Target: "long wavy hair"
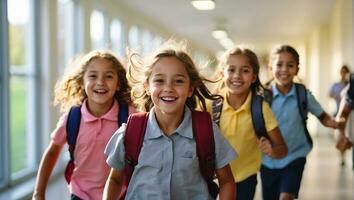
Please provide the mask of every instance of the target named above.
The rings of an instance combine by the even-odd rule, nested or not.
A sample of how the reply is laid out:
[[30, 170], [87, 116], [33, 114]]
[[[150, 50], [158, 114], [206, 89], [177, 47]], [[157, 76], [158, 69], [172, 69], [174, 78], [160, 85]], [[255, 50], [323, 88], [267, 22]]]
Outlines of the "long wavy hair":
[[114, 97], [119, 102], [128, 104], [132, 104], [131, 95], [130, 97], [131, 88], [126, 77], [126, 71], [122, 64], [113, 52], [105, 50], [97, 50], [87, 53], [86, 55], [80, 56], [73, 60], [69, 66], [61, 79], [56, 83], [54, 93], [54, 99], [53, 104], [56, 105], [60, 104], [60, 112], [67, 112], [72, 106], [77, 105], [81, 105], [87, 97], [84, 89], [83, 78], [89, 64], [94, 60], [100, 58], [105, 59], [111, 62], [115, 69], [118, 76], [119, 88]]
[[154, 66], [161, 58], [172, 57], [176, 58], [184, 65], [189, 77], [190, 81], [190, 87], [194, 87], [194, 91], [191, 97], [187, 98], [186, 104], [191, 110], [195, 110], [199, 103], [202, 109], [202, 110], [206, 111], [205, 99], [216, 100], [223, 98], [219, 95], [213, 95], [206, 86], [204, 82], [214, 82], [201, 76], [198, 71], [193, 61], [188, 53], [186, 43], [184, 42], [177, 42], [173, 40], [170, 40], [165, 43], [149, 57], [143, 61], [143, 59], [136, 53], [129, 53], [128, 75], [128, 79], [132, 86], [132, 98], [141, 111], [149, 111], [153, 104], [150, 96], [145, 89], [144, 85], [148, 84], [148, 81], [151, 75]]

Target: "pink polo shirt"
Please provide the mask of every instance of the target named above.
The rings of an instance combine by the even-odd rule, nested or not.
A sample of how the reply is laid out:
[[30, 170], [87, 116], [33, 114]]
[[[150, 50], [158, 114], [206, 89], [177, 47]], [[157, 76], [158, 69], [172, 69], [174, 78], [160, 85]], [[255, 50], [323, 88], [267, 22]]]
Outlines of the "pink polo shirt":
[[[85, 101], [82, 105], [81, 110], [82, 115], [79, 132], [74, 153], [75, 168], [71, 180], [69, 187], [70, 192], [85, 200], [101, 200], [102, 198], [103, 189], [111, 168], [106, 163], [107, 156], [104, 154], [104, 150], [108, 141], [118, 128], [118, 115], [119, 107], [117, 102], [115, 101], [113, 106], [107, 113], [100, 117], [96, 117], [89, 113]], [[61, 146], [66, 144], [66, 131], [67, 113], [61, 117], [58, 123], [56, 129], [52, 132], [51, 136], [53, 143]], [[136, 111], [133, 107], [129, 107], [129, 114], [130, 114]]]

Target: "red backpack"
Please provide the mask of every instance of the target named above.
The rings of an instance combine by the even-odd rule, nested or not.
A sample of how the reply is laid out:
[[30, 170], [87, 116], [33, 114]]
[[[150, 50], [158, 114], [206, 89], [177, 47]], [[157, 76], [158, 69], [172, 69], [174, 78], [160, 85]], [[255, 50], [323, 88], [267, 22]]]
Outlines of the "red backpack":
[[[201, 173], [208, 185], [208, 189], [211, 196], [215, 198], [218, 195], [219, 189], [217, 185], [213, 180], [215, 172], [215, 143], [214, 139], [212, 123], [210, 115], [208, 112], [192, 111], [192, 121], [193, 133], [196, 143], [197, 153], [199, 160], [199, 164]], [[127, 123], [126, 131], [124, 139], [125, 153], [125, 180], [123, 180], [122, 191], [121, 189], [120, 199], [124, 199], [126, 194], [127, 188], [135, 167], [138, 163], [138, 159], [143, 142], [149, 113], [136, 113], [129, 116]]]

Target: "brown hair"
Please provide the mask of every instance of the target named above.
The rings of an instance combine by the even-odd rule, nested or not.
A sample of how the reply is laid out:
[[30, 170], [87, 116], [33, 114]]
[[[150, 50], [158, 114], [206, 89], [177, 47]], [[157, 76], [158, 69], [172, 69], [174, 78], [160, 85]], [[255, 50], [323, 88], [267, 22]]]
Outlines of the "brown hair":
[[69, 66], [68, 70], [64, 75], [61, 80], [56, 83], [54, 94], [54, 105], [62, 104], [60, 110], [63, 112], [67, 112], [72, 106], [77, 105], [81, 105], [87, 97], [84, 89], [83, 80], [84, 75], [90, 62], [96, 59], [101, 58], [110, 61], [115, 68], [118, 76], [119, 88], [114, 97], [117, 101], [122, 103], [131, 104], [132, 102], [130, 95], [131, 88], [128, 83], [126, 76], [126, 70], [118, 59], [113, 52], [108, 51], [104, 50], [94, 50], [83, 56], [80, 56], [73, 60]]
[[[235, 47], [227, 50], [224, 54], [220, 63], [218, 67], [219, 71], [222, 71], [226, 66], [227, 60], [228, 60], [230, 56], [237, 55], [241, 55], [246, 56], [253, 70], [253, 72], [256, 76], [256, 80], [255, 82], [251, 84], [250, 88], [253, 93], [260, 93], [263, 89], [263, 87], [260, 81], [259, 76], [260, 67], [257, 55], [251, 50], [245, 47], [239, 46]], [[225, 87], [224, 83], [222, 82], [219, 86], [218, 90], [219, 90]]]
[[131, 53], [129, 57], [128, 72], [128, 80], [130, 80], [132, 85], [132, 97], [141, 110], [148, 111], [153, 106], [151, 98], [147, 93], [144, 87], [144, 84], [147, 84], [152, 72], [152, 69], [157, 62], [162, 58], [170, 57], [174, 57], [184, 64], [186, 70], [189, 76], [190, 80], [191, 87], [195, 88], [193, 93], [191, 97], [187, 98], [186, 104], [191, 110], [195, 110], [197, 106], [197, 99], [202, 106], [202, 110], [206, 110], [205, 102], [204, 98], [214, 100], [222, 98], [218, 95], [213, 95], [208, 89], [204, 83], [204, 81], [213, 82], [201, 76], [198, 71], [193, 61], [187, 52], [186, 47], [186, 43], [184, 42], [179, 43], [173, 40], [169, 40], [158, 49], [158, 50], [145, 60], [145, 63], [141, 60], [139, 55], [135, 53]]

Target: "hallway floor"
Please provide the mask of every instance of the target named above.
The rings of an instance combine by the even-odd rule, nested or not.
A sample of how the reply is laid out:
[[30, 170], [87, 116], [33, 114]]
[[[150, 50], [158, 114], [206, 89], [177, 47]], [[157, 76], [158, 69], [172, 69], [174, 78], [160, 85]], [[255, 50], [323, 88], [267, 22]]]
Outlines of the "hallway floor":
[[[314, 138], [314, 147], [310, 154], [307, 158], [307, 162], [303, 176], [299, 197], [302, 200], [354, 200], [354, 173], [352, 166], [351, 156], [352, 152], [348, 151], [346, 154], [346, 165], [342, 167], [340, 164], [339, 152], [335, 148], [334, 139], [329, 135], [322, 135]], [[255, 200], [262, 200], [260, 190], [261, 186], [259, 179]]]

